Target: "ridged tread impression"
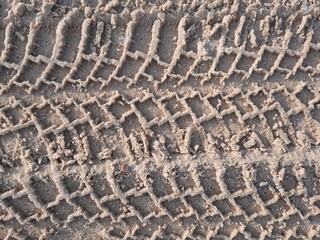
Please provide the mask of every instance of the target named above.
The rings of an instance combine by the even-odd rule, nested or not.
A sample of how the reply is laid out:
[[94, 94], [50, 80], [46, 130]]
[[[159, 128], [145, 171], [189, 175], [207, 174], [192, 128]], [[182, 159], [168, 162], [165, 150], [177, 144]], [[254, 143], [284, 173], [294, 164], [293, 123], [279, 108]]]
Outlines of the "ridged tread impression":
[[319, 6], [312, 1], [287, 1], [281, 4], [274, 0], [247, 1], [243, 0], [219, 1], [155, 1], [50, 0], [46, 1], [27, 0], [23, 1], [1, 1], [0, 7], [0, 239], [66, 239], [117, 239], [283, 239], [319, 239], [319, 205], [318, 163], [320, 136], [320, 97], [319, 93], [320, 31]]
[[44, 166], [30, 176], [28, 172], [20, 173], [19, 178], [9, 181], [12, 172], [1, 175], [1, 193], [0, 197], [1, 237], [9, 236], [15, 239], [56, 239], [60, 236], [75, 238], [80, 236], [87, 240], [91, 236], [103, 239], [245, 239], [302, 239], [319, 239], [320, 194], [318, 165], [308, 161], [290, 162], [283, 165], [266, 163], [265, 159], [248, 164], [215, 165], [194, 160], [198, 164], [175, 164], [169, 162], [165, 165], [157, 165], [150, 161], [148, 165], [130, 172], [122, 172], [119, 164], [84, 166], [74, 165], [63, 169], [58, 165], [48, 167]]

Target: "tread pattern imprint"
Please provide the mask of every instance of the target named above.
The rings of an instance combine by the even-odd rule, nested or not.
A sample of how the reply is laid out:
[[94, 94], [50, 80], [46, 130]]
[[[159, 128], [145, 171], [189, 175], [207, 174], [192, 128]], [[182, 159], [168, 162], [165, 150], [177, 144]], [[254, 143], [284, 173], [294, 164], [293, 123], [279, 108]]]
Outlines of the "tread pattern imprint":
[[320, 239], [320, 171], [319, 167], [320, 119], [319, 77], [320, 73], [320, 13], [317, 1], [237, 0], [187, 1], [79, 0], [5, 0], [0, 2], [0, 239], [248, 239]]

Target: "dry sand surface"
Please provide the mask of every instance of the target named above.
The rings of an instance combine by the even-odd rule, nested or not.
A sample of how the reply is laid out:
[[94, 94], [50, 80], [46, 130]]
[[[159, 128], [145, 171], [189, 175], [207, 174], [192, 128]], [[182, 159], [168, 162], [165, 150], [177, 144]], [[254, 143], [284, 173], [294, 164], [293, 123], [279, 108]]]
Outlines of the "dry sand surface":
[[260, 239], [320, 239], [320, 85], [320, 6], [318, 0], [171, 0], [0, 0], [0, 239]]

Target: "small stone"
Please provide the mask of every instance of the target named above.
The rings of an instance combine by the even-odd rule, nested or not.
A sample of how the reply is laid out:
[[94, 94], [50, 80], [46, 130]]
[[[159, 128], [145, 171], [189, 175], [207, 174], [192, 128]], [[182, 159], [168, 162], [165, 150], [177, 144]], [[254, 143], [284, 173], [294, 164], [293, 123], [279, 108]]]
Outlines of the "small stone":
[[128, 164], [123, 164], [121, 167], [121, 172], [126, 173], [128, 173], [132, 171], [132, 169], [130, 165]]
[[40, 165], [45, 164], [49, 163], [49, 158], [47, 156], [43, 156], [39, 158], [38, 159], [38, 164], [42, 164]]
[[198, 151], [200, 147], [198, 146], [200, 145], [195, 145], [194, 150], [196, 153]]

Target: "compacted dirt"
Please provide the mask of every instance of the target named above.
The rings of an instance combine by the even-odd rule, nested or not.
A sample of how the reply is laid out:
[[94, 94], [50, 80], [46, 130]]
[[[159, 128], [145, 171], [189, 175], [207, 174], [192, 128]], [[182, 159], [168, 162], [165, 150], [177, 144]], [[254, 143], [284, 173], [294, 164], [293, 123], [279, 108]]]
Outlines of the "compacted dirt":
[[214, 0], [210, 1], [118, 0], [1, 0], [0, 5], [0, 239], [293, 239], [320, 239], [320, 97], [319, 93], [320, 59], [320, 8], [317, 0]]

